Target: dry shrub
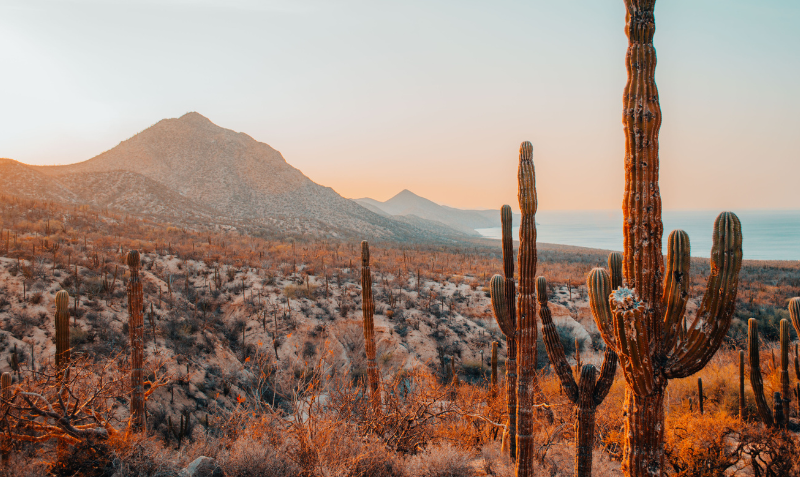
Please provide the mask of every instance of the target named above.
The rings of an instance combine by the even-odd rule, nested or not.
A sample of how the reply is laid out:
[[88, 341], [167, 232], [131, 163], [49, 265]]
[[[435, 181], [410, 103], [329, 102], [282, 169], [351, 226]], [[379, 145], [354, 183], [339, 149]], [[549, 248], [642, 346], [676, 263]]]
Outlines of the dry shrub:
[[471, 477], [477, 475], [476, 470], [472, 465], [472, 461], [475, 456], [474, 453], [447, 443], [436, 445], [431, 445], [422, 452], [407, 459], [405, 466], [405, 475], [409, 477]]
[[739, 456], [734, 438], [734, 429], [739, 425], [738, 420], [724, 411], [703, 414], [695, 413], [674, 413], [670, 416], [666, 428], [665, 444], [666, 460], [677, 476], [696, 476], [700, 477], [723, 476], [728, 468], [739, 462]]

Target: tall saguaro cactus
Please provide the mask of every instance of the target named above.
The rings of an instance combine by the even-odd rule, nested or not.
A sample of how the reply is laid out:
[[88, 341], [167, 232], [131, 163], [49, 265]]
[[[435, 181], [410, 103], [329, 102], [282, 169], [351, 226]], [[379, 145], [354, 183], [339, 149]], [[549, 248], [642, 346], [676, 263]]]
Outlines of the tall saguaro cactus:
[[535, 184], [535, 172], [532, 157], [533, 148], [531, 142], [525, 141], [520, 145], [518, 177], [518, 195], [521, 218], [519, 236], [519, 294], [517, 300], [517, 343], [518, 347], [517, 414], [517, 457], [515, 469], [517, 477], [525, 477], [534, 475], [533, 462], [534, 453], [533, 430], [533, 411], [538, 389], [538, 383], [536, 375], [537, 349], [536, 277], [537, 259], [535, 214], [537, 210], [537, 200]]
[[373, 406], [376, 410], [380, 410], [381, 404], [381, 399], [379, 385], [379, 374], [376, 359], [376, 351], [374, 327], [374, 302], [372, 292], [372, 282], [371, 278], [369, 246], [367, 241], [361, 241], [362, 265], [362, 272], [361, 277], [362, 295], [363, 326], [365, 342], [365, 349], [367, 360], [367, 375], [371, 398]]
[[[595, 412], [598, 405], [602, 403], [610, 390], [617, 369], [617, 355], [609, 345], [606, 348], [599, 378], [595, 366], [588, 364], [579, 369], [580, 377], [577, 383], [566, 358], [563, 346], [552, 318], [548, 303], [547, 280], [540, 276], [537, 280], [537, 297], [545, 346], [553, 368], [556, 372], [568, 399], [577, 406], [575, 427], [576, 443], [576, 477], [590, 477], [592, 472], [592, 458], [594, 438]], [[593, 290], [599, 290], [607, 296], [614, 285], [621, 286], [621, 254], [614, 252], [609, 255], [609, 266], [611, 276], [600, 267], [590, 271], [588, 282], [599, 282], [603, 286], [595, 286]]]
[[623, 263], [624, 286], [604, 298], [598, 290], [589, 290], [594, 317], [604, 339], [616, 352], [628, 386], [625, 399], [626, 427], [622, 469], [627, 476], [661, 476], [664, 470], [664, 397], [668, 380], [690, 376], [704, 367], [719, 347], [729, 327], [734, 309], [742, 251], [741, 225], [734, 213], [724, 212], [717, 217], [714, 226], [710, 273], [706, 292], [694, 318], [687, 320], [685, 313], [689, 290], [690, 252], [688, 234], [679, 230], [670, 233], [666, 271], [662, 251], [661, 199], [658, 180], [659, 170], [658, 142], [661, 114], [655, 79], [656, 53], [653, 46], [655, 0], [626, 0], [626, 32], [629, 42], [626, 58], [628, 78], [623, 97], [623, 123], [625, 134], [625, 187], [623, 203], [624, 258]]
[[506, 337], [507, 349], [507, 357], [505, 365], [506, 372], [507, 416], [508, 427], [506, 431], [508, 438], [509, 450], [512, 461], [516, 459], [516, 421], [517, 403], [516, 396], [517, 374], [517, 359], [516, 314], [515, 304], [516, 288], [514, 277], [514, 257], [512, 233], [512, 212], [510, 206], [504, 204], [501, 209], [502, 247], [504, 276], [494, 275], [490, 281], [490, 295], [495, 318], [501, 330]]
[[143, 365], [143, 350], [144, 346], [143, 295], [142, 283], [139, 276], [140, 256], [138, 250], [131, 250], [127, 255], [126, 260], [131, 275], [128, 285], [129, 325], [129, 334], [131, 349], [131, 382], [132, 392], [130, 410], [132, 428], [137, 431], [146, 431]]
[[55, 298], [56, 311], [55, 314], [55, 332], [56, 352], [55, 361], [60, 374], [64, 368], [70, 359], [70, 343], [69, 320], [69, 296], [66, 291], [62, 290], [56, 293]]

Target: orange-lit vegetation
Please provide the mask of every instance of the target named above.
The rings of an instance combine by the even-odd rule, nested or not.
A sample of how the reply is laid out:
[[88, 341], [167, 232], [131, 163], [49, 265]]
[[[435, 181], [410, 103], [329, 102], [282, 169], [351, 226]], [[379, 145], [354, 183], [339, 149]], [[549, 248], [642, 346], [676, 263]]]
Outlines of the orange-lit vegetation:
[[[113, 475], [172, 475], [200, 455], [213, 457], [229, 475], [513, 475], [513, 464], [499, 446], [506, 421], [506, 392], [491, 392], [491, 341], [500, 341], [500, 368], [505, 362], [505, 337], [492, 318], [487, 278], [502, 269], [500, 246], [480, 242], [457, 248], [374, 243], [370, 248], [378, 360], [383, 388], [382, 413], [375, 414], [365, 392], [367, 369], [360, 309], [360, 247], [356, 244], [252, 237], [232, 231], [180, 229], [140, 218], [3, 197], [0, 249], [0, 363], [14, 378], [3, 400], [3, 456], [18, 475]], [[696, 376], [672, 381], [666, 397], [666, 466], [678, 475], [721, 475], [722, 468], [760, 469], [762, 475], [792, 475], [796, 461], [776, 458], [798, 450], [795, 436], [761, 429], [751, 386], [746, 382], [745, 423], [739, 423], [738, 348], [742, 348], [741, 331], [733, 327], [723, 348]], [[539, 245], [539, 273], [548, 277], [551, 303], [566, 354], [573, 355], [576, 339], [564, 316], [565, 312], [589, 329], [589, 338], [578, 340], [584, 362], [601, 364], [603, 345], [588, 323], [586, 273], [605, 262], [606, 252]], [[750, 310], [761, 323], [764, 390], [767, 397], [782, 389], [776, 327], [789, 297], [800, 294], [800, 264], [745, 262], [740, 282], [739, 318]], [[534, 414], [533, 454], [536, 467], [571, 476], [575, 453], [574, 406], [551, 371], [540, 339], [538, 357], [539, 381], [553, 419]], [[131, 388], [126, 253], [132, 249], [140, 250], [144, 308], [146, 434], [129, 430]], [[623, 379], [619, 372], [609, 394], [596, 410], [594, 475], [618, 475], [623, 442]], [[61, 377], [55, 362], [54, 297], [62, 289], [69, 292], [71, 358], [67, 378]], [[692, 297], [708, 272], [708, 260], [693, 259]], [[704, 415], [697, 407], [697, 376], [704, 380]], [[790, 401], [791, 422], [796, 422], [797, 398]], [[501, 373], [497, 389], [506, 388]]]

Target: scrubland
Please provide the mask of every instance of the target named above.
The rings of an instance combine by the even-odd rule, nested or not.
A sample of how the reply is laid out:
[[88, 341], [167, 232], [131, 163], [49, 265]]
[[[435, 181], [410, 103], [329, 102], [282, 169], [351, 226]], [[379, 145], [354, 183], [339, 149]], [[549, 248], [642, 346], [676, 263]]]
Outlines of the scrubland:
[[[174, 475], [200, 455], [214, 458], [228, 475], [345, 476], [428, 476], [513, 475], [513, 466], [502, 446], [506, 394], [504, 381], [505, 339], [492, 317], [487, 285], [490, 277], [501, 270], [499, 242], [477, 241], [451, 247], [371, 242], [377, 347], [384, 408], [380, 417], [372, 411], [365, 392], [366, 362], [361, 318], [360, 251], [357, 243], [246, 235], [234, 229], [187, 229], [119, 213], [2, 197], [0, 201], [0, 370], [12, 373], [13, 385], [3, 399], [2, 472], [6, 475]], [[743, 420], [739, 416], [739, 350], [745, 346], [747, 317], [759, 319], [766, 395], [781, 389], [776, 341], [788, 298], [800, 295], [799, 262], [745, 262], [742, 269], [736, 315], [725, 344], [703, 371], [669, 385], [666, 406], [668, 469], [675, 475], [797, 475], [799, 444], [796, 433], [767, 430], [759, 422], [748, 380]], [[554, 319], [573, 366], [576, 343], [582, 362], [599, 363], [604, 346], [588, 310], [586, 272], [605, 263], [607, 251], [540, 245], [538, 274], [548, 277]], [[538, 356], [540, 383], [553, 420], [537, 416], [536, 457], [542, 475], [573, 475], [574, 409], [562, 392], [540, 342]], [[131, 248], [142, 253], [147, 393], [147, 433], [131, 433], [127, 426], [130, 399], [127, 276], [123, 258]], [[620, 475], [625, 383], [620, 371], [607, 399], [598, 407], [594, 475]], [[66, 377], [54, 366], [54, 294], [63, 289], [70, 293], [71, 368]], [[700, 297], [709, 269], [708, 260], [692, 259], [692, 297]], [[491, 342], [499, 342], [499, 385], [491, 387]], [[697, 378], [704, 380], [704, 413], [699, 412]], [[798, 396], [791, 396], [791, 413], [796, 427]]]

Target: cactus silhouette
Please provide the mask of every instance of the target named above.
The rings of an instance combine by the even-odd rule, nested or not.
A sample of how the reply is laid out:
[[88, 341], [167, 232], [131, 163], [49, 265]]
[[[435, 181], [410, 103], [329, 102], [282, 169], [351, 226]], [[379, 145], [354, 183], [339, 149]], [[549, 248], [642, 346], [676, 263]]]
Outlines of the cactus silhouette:
[[[545, 277], [538, 277], [537, 282], [537, 297], [545, 346], [553, 368], [558, 376], [568, 399], [577, 406], [575, 427], [576, 447], [575, 475], [579, 477], [591, 476], [595, 418], [596, 407], [601, 404], [609, 392], [615, 376], [617, 365], [617, 356], [611, 347], [607, 345], [598, 381], [597, 370], [593, 365], [588, 364], [579, 368], [579, 379], [577, 383], [568, 362], [557, 330], [553, 322], [548, 303], [547, 284]], [[603, 282], [607, 286], [594, 288], [609, 291], [615, 282], [604, 269], [597, 268], [590, 273], [588, 280]], [[611, 253], [608, 260], [611, 277], [618, 277], [618, 287], [622, 279], [619, 271], [621, 264], [621, 253]]]
[[370, 266], [370, 259], [369, 246], [367, 241], [361, 241], [362, 265], [362, 272], [361, 276], [362, 294], [363, 326], [365, 342], [365, 349], [367, 360], [367, 375], [372, 404], [375, 410], [379, 412], [381, 405], [381, 399], [379, 385], [380, 376], [377, 368], [374, 323], [374, 302], [372, 292], [372, 284]]
[[62, 290], [56, 293], [55, 298], [56, 311], [55, 314], [55, 333], [56, 351], [55, 362], [60, 374], [64, 368], [70, 360], [69, 301], [69, 296], [66, 291]]
[[138, 251], [132, 250], [127, 255], [126, 261], [131, 275], [128, 285], [129, 325], [129, 334], [131, 349], [131, 384], [132, 392], [130, 410], [132, 428], [137, 431], [146, 431], [143, 368], [143, 332], [144, 328], [143, 313], [143, 295], [142, 284], [139, 277], [140, 256]]

